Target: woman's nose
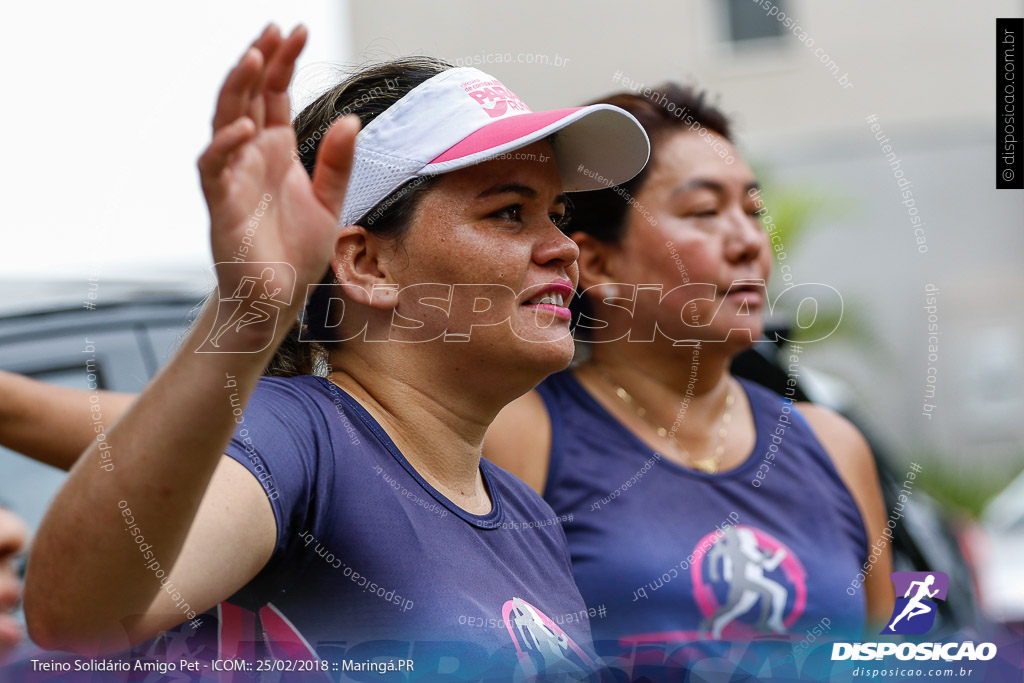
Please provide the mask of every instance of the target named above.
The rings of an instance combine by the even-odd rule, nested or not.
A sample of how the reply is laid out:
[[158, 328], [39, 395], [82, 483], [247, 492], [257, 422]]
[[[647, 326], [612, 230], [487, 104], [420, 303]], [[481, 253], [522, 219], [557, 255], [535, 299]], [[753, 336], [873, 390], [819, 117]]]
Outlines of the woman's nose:
[[740, 262], [756, 259], [764, 245], [763, 232], [759, 221], [748, 214], [743, 209], [730, 212], [729, 219], [730, 223], [727, 240], [727, 253], [731, 261]]
[[545, 232], [544, 236], [540, 239], [534, 249], [534, 260], [540, 265], [547, 265], [555, 262], [564, 268], [575, 262], [579, 256], [579, 248], [575, 241], [565, 234], [556, 226], [552, 224]]

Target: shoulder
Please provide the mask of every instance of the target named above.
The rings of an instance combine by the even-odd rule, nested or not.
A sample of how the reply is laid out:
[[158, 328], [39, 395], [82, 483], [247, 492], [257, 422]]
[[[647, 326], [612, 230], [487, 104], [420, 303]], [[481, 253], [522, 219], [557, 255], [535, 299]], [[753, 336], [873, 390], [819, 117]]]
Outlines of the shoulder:
[[868, 443], [857, 427], [845, 417], [827, 407], [807, 402], [798, 402], [794, 404], [810, 426], [819, 440], [830, 455], [843, 461], [851, 461], [856, 464], [865, 459], [873, 461]]
[[[857, 505], [864, 527], [865, 538], [864, 557], [868, 558], [870, 553], [874, 553], [874, 544], [868, 549], [871, 539], [881, 539], [886, 530], [886, 509], [874, 457], [867, 441], [858, 429], [847, 419], [827, 408], [807, 403], [798, 403], [799, 411], [805, 418], [831, 459], [843, 482]], [[870, 573], [865, 582], [868, 616], [872, 620], [883, 620], [889, 615], [893, 599], [891, 583], [887, 580], [892, 568], [890, 551], [883, 543], [876, 571]]]
[[826, 452], [830, 457], [841, 478], [858, 500], [867, 491], [877, 490], [878, 482], [875, 462], [869, 444], [856, 426], [843, 416], [826, 407], [806, 402], [800, 402], [795, 404]]
[[246, 470], [258, 483], [272, 510], [277, 532], [272, 561], [280, 562], [289, 551], [289, 544], [300, 530], [323, 527], [329, 498], [317, 493], [331, 491], [335, 482], [334, 469], [335, 462], [330, 422], [330, 399], [318, 378], [310, 375], [288, 378], [264, 377], [259, 380], [247, 404], [239, 407], [229, 377], [225, 383], [236, 424], [235, 432], [225, 451], [225, 455]]
[[[325, 391], [318, 377], [308, 375], [290, 377], [261, 377], [258, 381], [252, 396], [252, 400], [275, 403], [283, 407], [289, 406], [298, 407], [302, 406], [311, 407], [321, 400]], [[231, 379], [227, 378], [224, 390], [230, 391]]]
[[489, 427], [484, 443], [484, 456], [493, 463], [517, 476], [537, 493], [542, 493], [546, 482], [552, 435], [552, 424], [544, 401], [538, 390], [532, 390], [505, 406]]
[[241, 405], [230, 387], [226, 387], [235, 417], [236, 429], [227, 453], [244, 464], [274, 469], [275, 478], [284, 479], [293, 474], [316, 471], [320, 461], [331, 457], [331, 416], [330, 396], [318, 378], [311, 376], [300, 376], [291, 378], [265, 377], [260, 379], [247, 404]]
[[[343, 390], [337, 389], [335, 398], [322, 379], [315, 376], [306, 375], [293, 377], [261, 377], [245, 409], [244, 422], [251, 428], [260, 426], [247, 423], [266, 422], [296, 433], [313, 429], [317, 431], [328, 426], [331, 411], [340, 414], [352, 412], [342, 398]], [[238, 418], [236, 409], [236, 423], [243, 424]]]

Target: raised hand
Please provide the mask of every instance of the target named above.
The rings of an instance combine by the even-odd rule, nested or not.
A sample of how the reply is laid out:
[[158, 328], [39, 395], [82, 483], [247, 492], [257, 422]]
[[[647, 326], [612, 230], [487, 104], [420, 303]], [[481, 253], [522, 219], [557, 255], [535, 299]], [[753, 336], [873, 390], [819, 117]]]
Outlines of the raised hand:
[[[227, 77], [220, 92], [213, 121], [213, 140], [198, 161], [202, 184], [211, 219], [211, 243], [215, 263], [234, 262], [243, 243], [248, 247], [243, 260], [252, 265], [217, 269], [221, 298], [233, 296], [244, 278], [265, 279], [265, 262], [285, 262], [292, 268], [275, 268], [271, 287], [294, 292], [293, 306], [301, 304], [307, 285], [322, 278], [330, 258], [352, 162], [355, 136], [359, 127], [357, 116], [346, 116], [335, 122], [322, 140], [312, 181], [296, 158], [296, 139], [290, 123], [290, 102], [287, 89], [308, 33], [301, 25], [285, 38], [272, 23], [245, 53]], [[255, 298], [263, 291], [252, 291]]]

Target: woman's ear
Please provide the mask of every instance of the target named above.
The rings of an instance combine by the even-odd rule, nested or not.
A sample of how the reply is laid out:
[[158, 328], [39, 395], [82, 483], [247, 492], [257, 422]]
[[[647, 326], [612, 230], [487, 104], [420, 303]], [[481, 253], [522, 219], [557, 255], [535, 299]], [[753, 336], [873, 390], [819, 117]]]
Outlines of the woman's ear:
[[577, 262], [579, 269], [579, 288], [582, 292], [596, 285], [604, 285], [610, 290], [603, 293], [607, 296], [617, 296], [617, 291], [611, 291], [617, 281], [615, 277], [614, 256], [615, 245], [604, 242], [582, 231], [577, 231], [570, 236], [577, 244], [579, 248], [579, 255]]
[[331, 266], [335, 276], [349, 298], [358, 303], [380, 309], [392, 309], [397, 306], [399, 285], [390, 278], [387, 254], [388, 243], [359, 225], [349, 225], [339, 229], [331, 262]]

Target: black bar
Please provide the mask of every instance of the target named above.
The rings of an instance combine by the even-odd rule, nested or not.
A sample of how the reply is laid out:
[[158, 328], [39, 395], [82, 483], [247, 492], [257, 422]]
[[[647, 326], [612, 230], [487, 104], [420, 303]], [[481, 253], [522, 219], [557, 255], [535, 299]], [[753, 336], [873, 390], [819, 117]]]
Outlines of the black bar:
[[1024, 118], [1024, 104], [1016, 101], [1017, 96], [1024, 98], [1024, 75], [1021, 75], [1024, 62], [1021, 57], [1024, 52], [1024, 18], [996, 18], [996, 189], [1024, 189], [1024, 130], [1021, 125]]

